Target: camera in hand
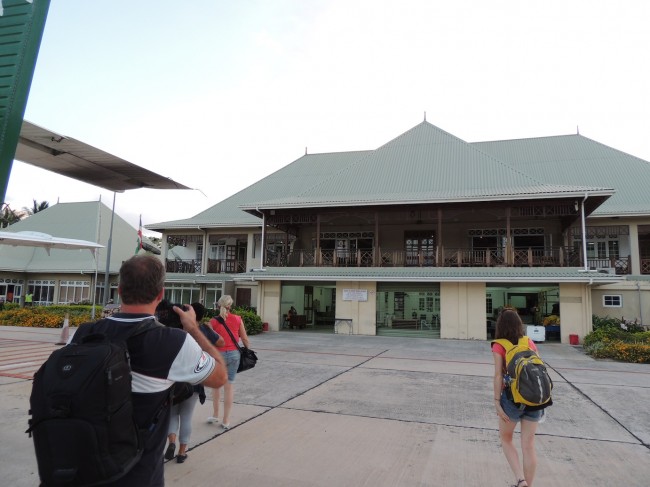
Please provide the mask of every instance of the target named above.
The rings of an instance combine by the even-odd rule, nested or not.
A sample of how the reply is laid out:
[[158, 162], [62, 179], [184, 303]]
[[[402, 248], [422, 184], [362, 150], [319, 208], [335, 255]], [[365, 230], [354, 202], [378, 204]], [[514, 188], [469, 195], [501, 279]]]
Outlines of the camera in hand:
[[179, 315], [172, 308], [176, 306], [186, 311], [190, 308], [186, 305], [172, 303], [165, 299], [158, 304], [155, 313], [157, 320], [164, 325], [173, 328], [182, 328], [182, 326]]

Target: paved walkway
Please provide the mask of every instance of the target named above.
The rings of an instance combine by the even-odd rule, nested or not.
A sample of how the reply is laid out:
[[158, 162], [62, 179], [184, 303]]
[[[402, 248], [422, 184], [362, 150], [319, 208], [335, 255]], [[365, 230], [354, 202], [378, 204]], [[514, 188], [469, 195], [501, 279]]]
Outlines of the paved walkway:
[[[237, 377], [232, 428], [227, 432], [204, 421], [213, 408], [210, 400], [197, 408], [193, 423], [192, 447], [186, 463], [168, 462], [165, 467], [166, 485], [199, 486], [211, 485], [282, 486], [509, 486], [513, 480], [500, 447], [492, 398], [492, 360], [488, 342], [352, 336], [286, 331], [252, 336], [251, 341], [260, 358], [259, 366]], [[536, 486], [648, 486], [650, 475], [650, 366], [594, 360], [584, 355], [579, 347], [547, 342], [538, 347], [550, 366], [555, 384], [554, 405], [548, 411], [548, 420], [540, 426], [537, 441], [539, 461]], [[17, 487], [39, 485], [32, 444], [25, 434], [31, 375], [60, 339], [60, 330], [41, 330], [0, 327], [0, 465], [2, 484]]]

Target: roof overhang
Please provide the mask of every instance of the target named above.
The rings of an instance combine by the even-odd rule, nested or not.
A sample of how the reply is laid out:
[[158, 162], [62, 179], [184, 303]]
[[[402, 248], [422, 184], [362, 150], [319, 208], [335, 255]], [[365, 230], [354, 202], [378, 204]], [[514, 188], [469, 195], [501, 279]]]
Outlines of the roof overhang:
[[145, 188], [156, 189], [191, 189], [171, 179], [148, 170], [70, 137], [64, 136], [38, 126], [28, 121], [23, 121], [15, 156], [15, 159], [40, 168], [115, 192], [122, 192], [126, 190]]
[[249, 229], [259, 229], [261, 225], [261, 221], [257, 223], [244, 222], [240, 223], [235, 223], [231, 222], [225, 223], [200, 223], [202, 224], [190, 223], [164, 222], [144, 225], [147, 230], [162, 232], [163, 231], [170, 231], [179, 230], [183, 231], [190, 230], [197, 230], [202, 231], [218, 229], [227, 229], [240, 230], [244, 228]]
[[612, 189], [596, 189], [588, 191], [566, 191], [554, 193], [550, 192], [482, 195], [456, 197], [451, 195], [432, 196], [419, 198], [415, 197], [395, 199], [379, 197], [354, 200], [338, 200], [331, 198], [321, 200], [313, 199], [288, 199], [267, 201], [238, 205], [241, 210], [258, 217], [261, 211], [321, 208], [350, 208], [388, 206], [399, 206], [469, 204], [477, 203], [498, 202], [553, 200], [574, 200], [579, 203], [584, 201], [586, 214], [590, 214], [606, 200], [616, 192]]
[[561, 268], [557, 267], [535, 268], [430, 268], [395, 267], [389, 268], [342, 268], [324, 267], [302, 268], [286, 268], [270, 267], [232, 275], [234, 281], [304, 281], [327, 282], [337, 281], [390, 282], [465, 282], [508, 283], [580, 283], [592, 285], [612, 284], [624, 281], [626, 277], [599, 271], [585, 270], [578, 268]]

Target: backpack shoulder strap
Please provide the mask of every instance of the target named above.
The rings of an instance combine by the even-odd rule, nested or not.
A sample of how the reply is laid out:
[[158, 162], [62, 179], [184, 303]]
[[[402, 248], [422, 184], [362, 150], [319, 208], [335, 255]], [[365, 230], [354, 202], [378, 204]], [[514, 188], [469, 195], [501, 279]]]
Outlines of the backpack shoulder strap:
[[242, 351], [241, 347], [235, 339], [233, 334], [226, 324], [225, 320], [220, 316], [217, 316], [215, 319], [221, 323], [227, 332], [229, 334], [232, 341], [240, 352]]
[[529, 337], [524, 335], [520, 339], [519, 337], [518, 346], [521, 347], [526, 348], [530, 348], [529, 343]]
[[506, 355], [508, 351], [514, 347], [514, 345], [507, 339], [502, 339], [496, 339], [492, 341], [493, 344], [496, 343], [500, 345], [505, 349], [506, 353]]
[[[106, 336], [106, 338], [112, 341], [115, 340], [121, 340], [126, 341], [131, 338], [161, 326], [153, 317], [142, 321], [135, 326], [132, 327], [127, 334], [122, 333], [123, 336], [118, 332], [111, 336]], [[81, 325], [79, 327], [73, 336], [71, 343], [80, 344], [84, 338], [93, 334], [97, 328], [109, 321], [107, 318], [103, 318], [94, 322], [88, 322]]]
[[164, 326], [157, 322], [156, 318], [151, 318], [144, 320], [132, 329], [130, 333], [126, 336], [125, 340], [129, 340], [128, 339], [154, 329]]

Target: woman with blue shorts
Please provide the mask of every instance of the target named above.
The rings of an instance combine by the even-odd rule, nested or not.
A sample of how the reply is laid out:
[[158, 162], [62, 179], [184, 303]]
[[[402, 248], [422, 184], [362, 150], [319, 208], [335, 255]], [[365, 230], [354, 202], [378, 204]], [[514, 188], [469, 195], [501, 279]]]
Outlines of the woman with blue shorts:
[[[234, 384], [240, 359], [240, 352], [221, 322], [222, 321], [213, 318], [210, 323], [216, 333], [225, 339], [225, 345], [218, 348], [224, 358], [227, 368], [228, 380], [224, 387], [224, 411], [221, 426], [226, 430], [230, 428], [230, 417], [234, 400]], [[220, 308], [220, 316], [225, 324], [231, 332], [236, 342], [240, 341], [247, 347], [249, 347], [249, 341], [242, 318], [229, 312], [234, 301], [230, 295], [224, 295], [218, 300], [217, 304]], [[208, 418], [209, 423], [219, 423], [219, 411], [220, 389], [213, 389], [213, 415]]]
[[[513, 487], [532, 487], [537, 464], [537, 457], [534, 443], [537, 426], [544, 414], [544, 410], [530, 410], [524, 405], [517, 404], [513, 401], [510, 389], [505, 385], [504, 378], [506, 374], [506, 352], [503, 346], [493, 342], [492, 347], [494, 362], [494, 402], [499, 422], [499, 432], [503, 450], [509, 465], [516, 477], [516, 482]], [[518, 343], [519, 338], [524, 337], [524, 326], [516, 310], [507, 308], [500, 313], [496, 324], [495, 339], [507, 339], [514, 344]], [[521, 422], [521, 446], [523, 461], [523, 467], [520, 463], [517, 450], [513, 442], [513, 434], [518, 422]], [[537, 352], [536, 344], [529, 339], [529, 347]]]

